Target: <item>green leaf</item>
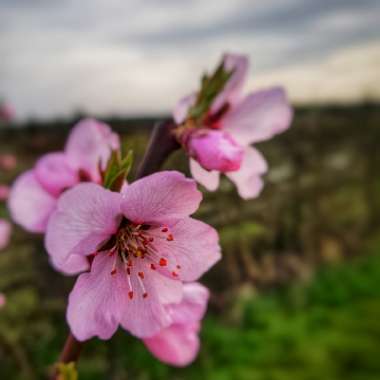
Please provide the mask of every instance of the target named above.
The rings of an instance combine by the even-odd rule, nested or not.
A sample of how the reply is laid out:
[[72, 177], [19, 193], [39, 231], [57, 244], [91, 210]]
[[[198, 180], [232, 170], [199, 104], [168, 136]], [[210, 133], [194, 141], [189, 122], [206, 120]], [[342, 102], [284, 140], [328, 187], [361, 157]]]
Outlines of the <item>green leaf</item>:
[[115, 191], [119, 191], [128, 175], [133, 163], [133, 152], [129, 151], [123, 159], [119, 151], [113, 151], [103, 174], [103, 186], [108, 189]]
[[72, 362], [68, 363], [57, 363], [58, 380], [78, 380], [78, 373], [75, 366], [75, 362]]

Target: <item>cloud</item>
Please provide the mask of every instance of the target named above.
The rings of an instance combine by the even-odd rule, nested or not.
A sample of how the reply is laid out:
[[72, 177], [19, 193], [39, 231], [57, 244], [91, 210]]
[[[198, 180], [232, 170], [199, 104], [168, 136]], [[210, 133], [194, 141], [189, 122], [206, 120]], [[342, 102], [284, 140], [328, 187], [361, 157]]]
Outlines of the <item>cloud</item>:
[[[190, 0], [185, 3], [172, 0], [108, 0], [87, 0], [79, 1], [38, 0], [31, 2], [20, 0], [0, 0], [0, 92], [14, 104], [21, 118], [35, 115], [46, 117], [68, 114], [79, 108], [95, 114], [121, 113], [156, 113], [170, 110], [178, 97], [196, 88], [200, 74], [206, 69], [211, 69], [225, 50], [248, 53], [252, 62], [251, 77], [270, 78], [284, 77], [287, 81], [298, 69], [306, 78], [308, 69], [315, 75], [325, 76], [327, 61], [337, 54], [346, 54], [355, 46], [366, 48], [369, 43], [378, 39], [378, 29], [380, 4], [375, 0], [290, 0], [284, 1], [220, 0], [216, 1]], [[308, 90], [298, 89], [295, 99], [301, 101], [309, 99]], [[346, 95], [337, 90], [337, 95], [345, 99]], [[371, 64], [363, 61], [363, 67]]]
[[380, 59], [380, 41], [355, 47], [343, 49], [335, 52], [318, 62], [293, 66], [260, 74], [255, 78], [251, 78], [251, 85], [257, 87], [265, 87], [280, 84], [286, 87], [291, 99], [297, 103], [327, 103], [332, 102], [337, 103], [356, 102], [364, 100], [380, 100], [380, 79], [379, 75]]

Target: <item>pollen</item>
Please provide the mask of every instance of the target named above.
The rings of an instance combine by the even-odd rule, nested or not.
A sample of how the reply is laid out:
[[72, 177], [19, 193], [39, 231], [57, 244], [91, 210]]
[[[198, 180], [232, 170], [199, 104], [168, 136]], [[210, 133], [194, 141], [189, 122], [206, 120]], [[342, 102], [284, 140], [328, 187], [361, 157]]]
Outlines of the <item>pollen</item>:
[[128, 297], [132, 300], [133, 299], [133, 295], [134, 295], [133, 291], [129, 291], [128, 293]]

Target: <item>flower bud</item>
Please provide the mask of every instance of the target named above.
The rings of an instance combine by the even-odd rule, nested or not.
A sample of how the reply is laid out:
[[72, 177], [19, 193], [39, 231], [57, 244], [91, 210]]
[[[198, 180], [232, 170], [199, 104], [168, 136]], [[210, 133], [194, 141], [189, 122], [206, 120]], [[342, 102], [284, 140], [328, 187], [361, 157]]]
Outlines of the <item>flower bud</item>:
[[202, 167], [208, 170], [216, 170], [222, 172], [229, 172], [239, 170], [241, 165], [244, 153], [244, 149], [226, 132], [218, 130], [207, 130], [203, 129], [198, 131], [193, 132], [188, 141], [188, 149], [191, 156], [197, 160]]

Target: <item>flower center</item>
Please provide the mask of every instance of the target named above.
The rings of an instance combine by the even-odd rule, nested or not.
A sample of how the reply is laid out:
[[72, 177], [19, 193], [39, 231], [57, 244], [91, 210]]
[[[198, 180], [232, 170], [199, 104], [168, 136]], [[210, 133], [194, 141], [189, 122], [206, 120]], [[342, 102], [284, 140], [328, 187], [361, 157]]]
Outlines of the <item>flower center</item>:
[[124, 218], [121, 223], [117, 232], [99, 249], [98, 253], [105, 252], [114, 259], [111, 275], [115, 276], [121, 271], [126, 274], [129, 288], [128, 295], [131, 300], [134, 296], [133, 282], [131, 277], [135, 276], [138, 284], [142, 291], [143, 298], [147, 298], [148, 294], [144, 282], [146, 279], [146, 270], [150, 271], [154, 271], [158, 269], [165, 274], [178, 280], [181, 267], [178, 263], [171, 263], [168, 257], [160, 256], [157, 246], [163, 242], [161, 241], [170, 242], [174, 241], [174, 237], [167, 226], [140, 224], [133, 223]]

